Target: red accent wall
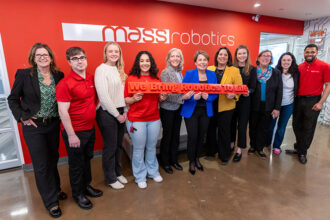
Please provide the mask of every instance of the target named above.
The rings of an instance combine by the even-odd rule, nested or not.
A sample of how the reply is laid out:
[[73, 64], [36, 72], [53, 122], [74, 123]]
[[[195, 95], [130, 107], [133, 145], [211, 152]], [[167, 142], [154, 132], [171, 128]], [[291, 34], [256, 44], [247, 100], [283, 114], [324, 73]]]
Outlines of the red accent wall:
[[[65, 58], [65, 50], [72, 46], [79, 46], [86, 50], [88, 61], [88, 72], [94, 74], [95, 68], [102, 62], [104, 42], [78, 41], [63, 41], [62, 23], [68, 23], [125, 26], [132, 28], [141, 27], [148, 28], [169, 29], [171, 33], [176, 32], [181, 33], [199, 33], [200, 35], [214, 33], [220, 35], [235, 35], [232, 47], [227, 45], [233, 53], [237, 45], [244, 44], [250, 48], [251, 57], [254, 63], [259, 49], [260, 32], [264, 32], [303, 35], [303, 21], [284, 19], [264, 16], [260, 17], [259, 22], [255, 22], [251, 19], [252, 14], [241, 13], [191, 6], [154, 1], [138, 1], [82, 0], [78, 1], [66, 0], [49, 1], [39, 0], [12, 0], [1, 3], [0, 12], [0, 32], [2, 37], [10, 84], [13, 85], [16, 68], [25, 68], [29, 67], [27, 59], [30, 48], [35, 42], [42, 42], [48, 44], [55, 53], [57, 64], [64, 73], [68, 73], [70, 68]], [[165, 57], [169, 49], [176, 47], [182, 49], [185, 61], [184, 70], [194, 69], [193, 55], [196, 50], [204, 50], [210, 54], [210, 65], [213, 64], [214, 54], [221, 45], [209, 45], [182, 44], [177, 34], [172, 42], [168, 44], [160, 43], [120, 43], [123, 51], [126, 72], [129, 72], [137, 52], [141, 50], [147, 50], [152, 53], [160, 70], [165, 67]], [[29, 153], [21, 132], [21, 127], [19, 126], [25, 164], [31, 163]], [[102, 139], [98, 130], [95, 150], [102, 149]], [[66, 156], [66, 151], [62, 141], [59, 149], [61, 157]], [[227, 38], [223, 36], [222, 44], [230, 43]], [[182, 38], [185, 43], [188, 39], [187, 34]]]

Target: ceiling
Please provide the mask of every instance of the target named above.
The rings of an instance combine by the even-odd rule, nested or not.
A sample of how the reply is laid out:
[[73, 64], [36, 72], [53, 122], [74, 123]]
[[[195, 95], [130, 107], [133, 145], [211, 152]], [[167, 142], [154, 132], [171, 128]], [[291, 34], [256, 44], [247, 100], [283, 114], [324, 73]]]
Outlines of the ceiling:
[[[189, 5], [199, 6], [211, 8], [222, 9], [232, 11], [270, 16], [293, 19], [300, 20], [308, 20], [328, 16], [330, 16], [330, 0], [161, 0], [167, 2], [177, 3]], [[257, 8], [252, 7], [255, 3], [259, 3], [262, 5]]]

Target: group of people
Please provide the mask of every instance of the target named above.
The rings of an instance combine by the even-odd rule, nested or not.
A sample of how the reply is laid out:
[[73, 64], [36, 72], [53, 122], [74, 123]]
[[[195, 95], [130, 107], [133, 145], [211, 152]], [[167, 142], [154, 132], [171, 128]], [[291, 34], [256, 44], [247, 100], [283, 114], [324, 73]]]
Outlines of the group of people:
[[[156, 155], [156, 146], [161, 126], [163, 131], [160, 147], [160, 163], [166, 173], [173, 174], [173, 169], [184, 170], [178, 162], [177, 153], [180, 140], [180, 127], [183, 116], [187, 131], [187, 151], [189, 162], [189, 171], [193, 176], [197, 169], [203, 172], [204, 168], [199, 159], [205, 143], [207, 156], [213, 156], [217, 153], [223, 165], [228, 163], [237, 139], [237, 149], [232, 161], [239, 162], [242, 156], [242, 149], [247, 147], [247, 127], [249, 123], [250, 146], [248, 154], [256, 153], [262, 158], [266, 158], [263, 148], [272, 142], [273, 130], [278, 118], [278, 124], [273, 143], [274, 147], [274, 154], [280, 154], [285, 129], [292, 112], [294, 130], [297, 140], [291, 153], [297, 153], [300, 163], [307, 163], [306, 154], [313, 138], [318, 114], [330, 91], [330, 66], [316, 58], [318, 50], [316, 45], [308, 45], [305, 49], [305, 62], [297, 66], [294, 55], [288, 52], [281, 56], [276, 67], [271, 67], [273, 57], [270, 50], [262, 51], [257, 58], [256, 67], [252, 66], [248, 48], [242, 44], [237, 48], [233, 57], [228, 47], [220, 47], [214, 58], [214, 65], [209, 66], [209, 55], [203, 51], [197, 51], [193, 57], [196, 68], [182, 74], [184, 62], [182, 51], [176, 48], [171, 49], [166, 56], [166, 67], [159, 76], [157, 66], [151, 52], [141, 51], [137, 54], [132, 68], [127, 76], [124, 71], [123, 53], [120, 46], [115, 42], [108, 42], [104, 48], [104, 62], [96, 68], [94, 77], [86, 72], [87, 64], [86, 52], [81, 47], [71, 47], [66, 52], [66, 57], [71, 68], [71, 72], [65, 76], [57, 67], [53, 52], [46, 44], [36, 43], [30, 51], [28, 60], [31, 68], [17, 70], [13, 87], [8, 99], [9, 106], [16, 120], [22, 123], [23, 135], [31, 155], [37, 187], [47, 210], [52, 217], [62, 216], [59, 201], [68, 197], [60, 188], [60, 177], [57, 169], [59, 140], [60, 132], [64, 141], [68, 156], [70, 183], [74, 200], [82, 209], [90, 209], [93, 205], [87, 197], [101, 197], [103, 192], [90, 186], [92, 178], [90, 162], [92, 158], [95, 139], [94, 120], [98, 124], [103, 138], [102, 165], [106, 184], [115, 189], [122, 189], [128, 181], [122, 174], [121, 157], [123, 150], [122, 144], [125, 126], [133, 144], [132, 163], [133, 174], [138, 187], [143, 189], [147, 187], [147, 177], [157, 182], [163, 182]], [[169, 94], [129, 93], [128, 82], [153, 82], [198, 83], [247, 85], [249, 94], [212, 94], [190, 91], [184, 94]], [[323, 92], [324, 83], [326, 87]]]

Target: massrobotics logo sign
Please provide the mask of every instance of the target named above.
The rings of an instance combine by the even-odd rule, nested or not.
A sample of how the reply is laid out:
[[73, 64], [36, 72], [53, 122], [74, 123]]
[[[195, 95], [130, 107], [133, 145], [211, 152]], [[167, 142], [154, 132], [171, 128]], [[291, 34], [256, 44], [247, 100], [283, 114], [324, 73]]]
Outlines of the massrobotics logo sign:
[[64, 40], [71, 41], [88, 41], [105, 42], [112, 41], [124, 43], [134, 43], [132, 42], [141, 43], [168, 44], [197, 45], [205, 45], [234, 46], [235, 42], [235, 36], [212, 31], [205, 33], [199, 33], [198, 31], [192, 30], [188, 32], [174, 32], [169, 29], [150, 28], [107, 25], [73, 24], [75, 23], [62, 23], [63, 36]]

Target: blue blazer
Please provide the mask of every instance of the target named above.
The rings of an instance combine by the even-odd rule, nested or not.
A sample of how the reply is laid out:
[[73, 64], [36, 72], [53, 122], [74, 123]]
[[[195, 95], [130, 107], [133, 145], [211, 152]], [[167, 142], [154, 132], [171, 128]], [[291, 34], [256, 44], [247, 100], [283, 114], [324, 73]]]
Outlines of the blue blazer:
[[[190, 118], [192, 115], [196, 106], [197, 102], [194, 98], [193, 96], [189, 99], [185, 100], [183, 106], [182, 105], [181, 115], [185, 118]], [[199, 83], [199, 80], [198, 71], [196, 67], [195, 69], [187, 71], [186, 72], [184, 77], [182, 83]], [[213, 110], [212, 103], [218, 96], [218, 94], [209, 94], [208, 98], [209, 99], [205, 100], [206, 104], [207, 116], [209, 117], [213, 116]], [[208, 84], [217, 84], [217, 79], [214, 71], [206, 70], [207, 80]]]

